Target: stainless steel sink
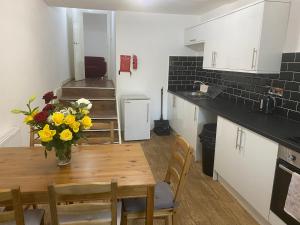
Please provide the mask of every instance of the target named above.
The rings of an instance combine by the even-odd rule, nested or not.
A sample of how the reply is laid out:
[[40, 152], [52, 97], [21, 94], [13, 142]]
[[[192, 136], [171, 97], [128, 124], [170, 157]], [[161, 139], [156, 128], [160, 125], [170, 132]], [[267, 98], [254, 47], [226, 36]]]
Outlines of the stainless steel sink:
[[194, 99], [207, 99], [208, 97], [208, 96], [201, 92], [182, 92], [182, 94], [186, 96], [191, 97]]

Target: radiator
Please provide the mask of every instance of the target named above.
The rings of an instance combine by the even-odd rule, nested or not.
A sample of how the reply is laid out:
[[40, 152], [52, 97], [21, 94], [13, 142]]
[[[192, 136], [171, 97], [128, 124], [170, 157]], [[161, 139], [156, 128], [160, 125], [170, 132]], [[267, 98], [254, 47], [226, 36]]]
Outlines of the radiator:
[[5, 132], [0, 135], [0, 147], [6, 147], [19, 146], [21, 144], [20, 141], [20, 128], [16, 127], [12, 127], [8, 129]]

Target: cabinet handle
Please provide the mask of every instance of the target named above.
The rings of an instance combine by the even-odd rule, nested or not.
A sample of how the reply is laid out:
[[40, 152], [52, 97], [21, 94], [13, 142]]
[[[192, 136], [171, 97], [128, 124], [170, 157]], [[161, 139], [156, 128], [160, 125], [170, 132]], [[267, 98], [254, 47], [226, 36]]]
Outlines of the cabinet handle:
[[236, 140], [236, 149], [239, 147], [238, 142], [239, 134], [240, 130], [239, 126], [237, 129]]
[[149, 102], [147, 105], [147, 124], [149, 121]]
[[196, 105], [194, 108], [194, 123], [196, 120]]
[[252, 58], [251, 69], [255, 69], [256, 65], [256, 60], [257, 50], [254, 48], [253, 47]]
[[214, 52], [212, 52], [211, 66], [214, 67]]
[[190, 42], [195, 42], [197, 40], [195, 39], [190, 39]]

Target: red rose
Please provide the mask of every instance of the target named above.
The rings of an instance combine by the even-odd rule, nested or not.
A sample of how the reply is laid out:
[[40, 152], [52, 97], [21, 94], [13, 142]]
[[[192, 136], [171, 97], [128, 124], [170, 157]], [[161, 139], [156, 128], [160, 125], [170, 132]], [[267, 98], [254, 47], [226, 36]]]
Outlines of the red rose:
[[45, 112], [51, 111], [55, 109], [55, 106], [51, 104], [47, 104], [43, 109], [42, 111], [47, 111]]
[[44, 111], [40, 112], [34, 116], [34, 118], [35, 122], [40, 123], [46, 122], [48, 117], [48, 113], [47, 111]]
[[47, 104], [54, 99], [57, 99], [57, 96], [54, 95], [53, 91], [47, 93], [43, 96], [43, 100], [44, 99], [46, 104]]

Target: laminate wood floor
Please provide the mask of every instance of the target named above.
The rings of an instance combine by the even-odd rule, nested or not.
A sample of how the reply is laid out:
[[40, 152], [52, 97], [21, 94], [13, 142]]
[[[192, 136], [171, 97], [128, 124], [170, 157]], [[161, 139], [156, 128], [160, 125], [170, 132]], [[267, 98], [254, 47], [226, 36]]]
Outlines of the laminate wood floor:
[[[225, 189], [223, 186], [202, 173], [200, 162], [194, 162], [189, 173], [185, 187], [181, 197], [181, 203], [175, 216], [175, 225], [257, 225], [257, 223]], [[163, 180], [166, 172], [171, 151], [170, 146], [174, 140], [174, 136], [168, 136], [160, 137], [153, 134], [151, 140], [147, 141], [141, 142], [146, 156], [148, 160], [156, 181]], [[143, 220], [133, 220], [128, 221], [128, 225], [143, 225], [145, 224]], [[163, 225], [165, 221], [159, 220], [155, 220], [155, 225]], [[48, 225], [50, 225], [49, 218], [49, 211], [47, 210], [46, 220]]]
[[[207, 176], [202, 173], [201, 164], [198, 162], [194, 162], [189, 173], [185, 187], [181, 197], [181, 203], [175, 216], [175, 225], [256, 225], [258, 224], [242, 207], [221, 184], [212, 180], [212, 178]], [[171, 151], [170, 146], [174, 140], [174, 136], [169, 136], [159, 137], [152, 133], [152, 139], [144, 142], [142, 144], [144, 151], [156, 180], [156, 181], [163, 180], [166, 172]], [[144, 224], [143, 221], [129, 221], [128, 225], [140, 225]], [[155, 221], [155, 225], [160, 225], [165, 223], [159, 220]]]

